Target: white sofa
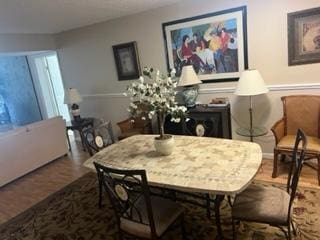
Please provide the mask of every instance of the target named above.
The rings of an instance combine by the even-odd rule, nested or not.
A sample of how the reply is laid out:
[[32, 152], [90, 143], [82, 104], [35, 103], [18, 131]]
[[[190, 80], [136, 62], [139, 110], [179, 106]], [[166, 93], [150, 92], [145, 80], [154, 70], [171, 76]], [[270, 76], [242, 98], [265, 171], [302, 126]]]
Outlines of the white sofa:
[[20, 177], [33, 170], [45, 164], [66, 154], [68, 151], [65, 122], [61, 117], [57, 117], [37, 122], [0, 134], [0, 187], [19, 177]]

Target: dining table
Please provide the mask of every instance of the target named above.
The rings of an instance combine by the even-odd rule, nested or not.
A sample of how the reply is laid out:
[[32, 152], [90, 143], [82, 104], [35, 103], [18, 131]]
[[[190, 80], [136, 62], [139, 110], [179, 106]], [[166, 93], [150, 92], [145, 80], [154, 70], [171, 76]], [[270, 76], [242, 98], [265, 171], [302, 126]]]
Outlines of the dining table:
[[262, 154], [261, 147], [256, 143], [244, 141], [218, 138], [174, 135], [174, 149], [171, 155], [166, 156], [162, 155], [155, 151], [154, 144], [154, 139], [157, 135], [134, 135], [107, 147], [85, 161], [84, 166], [93, 170], [95, 170], [93, 162], [112, 168], [121, 169], [145, 169], [149, 185], [169, 189], [192, 193], [203, 193], [215, 196], [214, 203], [215, 222], [217, 229], [217, 239], [223, 239], [223, 233], [220, 220], [220, 205], [226, 196], [234, 196], [244, 190], [252, 182], [260, 167], [262, 159]]

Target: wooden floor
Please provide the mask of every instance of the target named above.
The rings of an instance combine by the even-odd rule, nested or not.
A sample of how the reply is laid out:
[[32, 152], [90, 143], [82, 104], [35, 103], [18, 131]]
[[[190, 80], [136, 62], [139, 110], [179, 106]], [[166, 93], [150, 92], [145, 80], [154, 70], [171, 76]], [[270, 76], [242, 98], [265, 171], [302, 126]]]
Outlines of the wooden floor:
[[[0, 223], [2, 223], [22, 212], [78, 178], [89, 171], [81, 165], [89, 157], [87, 153], [83, 151], [79, 144], [72, 141], [72, 151], [65, 157], [56, 160], [0, 188]], [[288, 164], [280, 163], [279, 172], [279, 177], [275, 179], [271, 178], [272, 166], [272, 160], [268, 159], [265, 159], [259, 172], [255, 179], [261, 180], [286, 184], [287, 170]], [[316, 171], [306, 165], [303, 169], [299, 185], [309, 187], [318, 188]]]

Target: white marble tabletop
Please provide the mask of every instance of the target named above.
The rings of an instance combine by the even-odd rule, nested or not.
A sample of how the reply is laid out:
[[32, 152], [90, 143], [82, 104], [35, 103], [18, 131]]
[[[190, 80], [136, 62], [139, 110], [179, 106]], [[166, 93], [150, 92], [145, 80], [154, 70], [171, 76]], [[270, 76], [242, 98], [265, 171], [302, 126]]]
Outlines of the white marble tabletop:
[[112, 168], [125, 169], [146, 169], [148, 181], [150, 185], [162, 186], [175, 189], [193, 192], [201, 192], [226, 195], [230, 195], [238, 193], [242, 191], [250, 184], [257, 172], [261, 164], [262, 158], [262, 154], [260, 146], [255, 143], [234, 140], [202, 137], [186, 136], [174, 136], [175, 140], [175, 145], [173, 153], [168, 156], [162, 156], [155, 152], [153, 144], [154, 135], [135, 135], [109, 146], [96, 154], [85, 162], [84, 166], [94, 170], [93, 161]]

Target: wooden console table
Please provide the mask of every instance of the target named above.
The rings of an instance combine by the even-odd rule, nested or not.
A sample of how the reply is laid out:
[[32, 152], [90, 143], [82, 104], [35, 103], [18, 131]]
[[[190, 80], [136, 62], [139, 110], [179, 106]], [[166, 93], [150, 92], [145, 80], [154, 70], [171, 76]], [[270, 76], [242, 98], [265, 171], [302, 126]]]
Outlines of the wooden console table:
[[174, 123], [170, 121], [170, 116], [166, 118], [165, 127], [165, 132], [169, 134], [182, 135], [200, 136], [211, 137], [224, 138], [231, 139], [232, 137], [231, 128], [230, 105], [219, 107], [209, 107], [206, 105], [196, 105], [195, 107], [188, 109], [188, 116], [189, 120], [185, 122], [185, 119], [179, 123]]
[[79, 121], [77, 121], [73, 120], [69, 122], [66, 123], [66, 132], [69, 148], [69, 150], [71, 150], [70, 139], [69, 140], [68, 130], [77, 131], [78, 131], [81, 139], [82, 146], [84, 151], [86, 150], [84, 141], [83, 130], [84, 129], [91, 126], [92, 128], [93, 126], [94, 118], [83, 118]]

